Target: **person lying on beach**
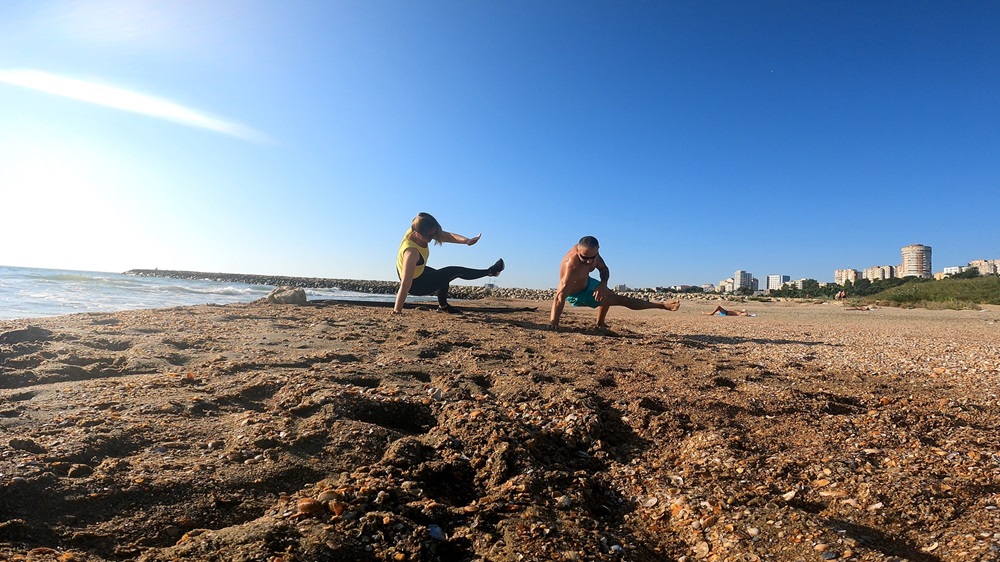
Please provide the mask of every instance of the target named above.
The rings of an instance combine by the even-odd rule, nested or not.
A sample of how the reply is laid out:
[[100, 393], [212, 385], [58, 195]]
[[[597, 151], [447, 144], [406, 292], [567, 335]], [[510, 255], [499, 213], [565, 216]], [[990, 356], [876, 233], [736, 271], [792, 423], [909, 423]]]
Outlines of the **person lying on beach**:
[[458, 310], [448, 304], [447, 297], [450, 283], [456, 279], [473, 280], [489, 276], [496, 277], [505, 269], [504, 259], [499, 259], [487, 269], [475, 269], [458, 266], [451, 266], [435, 269], [426, 265], [429, 255], [429, 245], [431, 241], [439, 245], [443, 242], [472, 245], [479, 241], [481, 234], [471, 238], [444, 231], [436, 219], [428, 213], [419, 213], [413, 220], [402, 240], [397, 255], [396, 269], [400, 282], [392, 314], [401, 314], [407, 294], [420, 296], [437, 294], [440, 311], [459, 314]]
[[864, 305], [862, 306], [857, 306], [845, 308], [845, 310], [870, 311], [874, 310], [878, 308], [870, 305]]
[[749, 313], [745, 310], [728, 310], [719, 305], [713, 311], [704, 313], [702, 313], [708, 315], [729, 316], [757, 316], [754, 314]]
[[[681, 304], [677, 299], [667, 302], [654, 302], [622, 296], [607, 288], [611, 272], [599, 251], [599, 242], [594, 236], [585, 236], [564, 256], [560, 268], [560, 281], [554, 297], [550, 320], [550, 328], [558, 331], [560, 318], [567, 302], [572, 306], [585, 306], [598, 309], [597, 327], [607, 328], [605, 319], [610, 306], [623, 306], [632, 310], [657, 309], [676, 311]], [[599, 281], [588, 275], [597, 268], [601, 277]]]

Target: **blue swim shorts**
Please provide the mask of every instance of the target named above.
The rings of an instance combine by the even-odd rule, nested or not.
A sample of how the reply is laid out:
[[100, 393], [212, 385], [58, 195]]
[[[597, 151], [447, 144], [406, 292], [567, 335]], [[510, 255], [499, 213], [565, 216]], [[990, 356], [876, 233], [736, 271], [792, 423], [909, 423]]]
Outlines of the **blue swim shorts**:
[[588, 277], [587, 288], [566, 297], [566, 302], [575, 307], [580, 306], [584, 306], [592, 308], [596, 308], [600, 306], [599, 302], [595, 300], [593, 294], [600, 283], [598, 280]]

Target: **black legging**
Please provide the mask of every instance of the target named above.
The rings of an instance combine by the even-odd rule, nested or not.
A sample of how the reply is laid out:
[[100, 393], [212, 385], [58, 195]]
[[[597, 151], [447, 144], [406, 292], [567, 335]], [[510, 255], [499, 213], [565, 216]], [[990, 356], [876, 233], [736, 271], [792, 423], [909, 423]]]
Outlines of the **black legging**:
[[440, 270], [425, 266], [421, 275], [413, 280], [408, 293], [417, 296], [423, 296], [437, 294], [440, 307], [448, 307], [447, 299], [450, 282], [456, 279], [471, 280], [479, 279], [489, 275], [489, 269], [475, 269], [458, 266], [450, 266], [442, 268]]

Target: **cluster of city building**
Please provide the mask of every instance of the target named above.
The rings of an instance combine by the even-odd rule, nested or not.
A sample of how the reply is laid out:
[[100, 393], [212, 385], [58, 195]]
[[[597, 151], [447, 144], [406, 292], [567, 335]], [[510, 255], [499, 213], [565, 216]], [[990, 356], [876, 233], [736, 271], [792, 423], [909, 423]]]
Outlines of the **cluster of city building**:
[[873, 281], [912, 276], [923, 278], [933, 278], [938, 280], [976, 268], [980, 275], [997, 275], [1000, 270], [1000, 259], [986, 260], [972, 260], [965, 266], [944, 267], [940, 272], [932, 273], [931, 257], [932, 253], [931, 247], [919, 244], [912, 244], [901, 248], [902, 259], [900, 265], [882, 265], [869, 267], [863, 270], [849, 269], [836, 270], [834, 282], [840, 286], [849, 281], [853, 283], [863, 279]]
[[[1000, 275], [1000, 259], [971, 261], [965, 266], [946, 267], [940, 272], [932, 274], [931, 258], [932, 248], [921, 244], [912, 244], [901, 248], [901, 263], [897, 265], [875, 265], [862, 270], [852, 269], [839, 269], [834, 272], [834, 283], [842, 286], [847, 282], [855, 283], [863, 279], [874, 281], [912, 276], [939, 279], [963, 272], [976, 267], [981, 275]], [[702, 290], [706, 292], [731, 293], [746, 290], [752, 292], [779, 290], [788, 285], [801, 290], [808, 279], [791, 280], [789, 275], [767, 275], [765, 287], [760, 287], [760, 280], [747, 271], [737, 270], [732, 277], [721, 281], [716, 285], [709, 284], [701, 285]], [[665, 290], [682, 291], [688, 289], [692, 286], [675, 286], [667, 288], [656, 287], [658, 291]], [[826, 286], [827, 282], [818, 282], [818, 286]]]

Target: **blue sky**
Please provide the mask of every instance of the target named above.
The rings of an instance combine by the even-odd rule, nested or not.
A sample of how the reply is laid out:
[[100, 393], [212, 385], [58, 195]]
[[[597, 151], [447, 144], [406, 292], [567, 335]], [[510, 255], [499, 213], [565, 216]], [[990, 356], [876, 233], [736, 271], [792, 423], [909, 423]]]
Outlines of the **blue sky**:
[[170, 1], [30, 1], [0, 2], [0, 197], [6, 242], [0, 248], [0, 264], [105, 271], [150, 268], [393, 280], [396, 246], [413, 216], [422, 210], [434, 214], [448, 231], [484, 237], [475, 247], [434, 246], [430, 264], [485, 267], [501, 256], [508, 262], [500, 286], [542, 288], [556, 286], [559, 260], [582, 235], [597, 236], [616, 283], [638, 286], [715, 283], [743, 268], [763, 280], [772, 273], [832, 282], [834, 269], [899, 264], [901, 247], [915, 242], [932, 246], [934, 269], [1000, 257], [1000, 225], [995, 211], [1000, 169], [1000, 4], [989, 2], [638, 2]]

